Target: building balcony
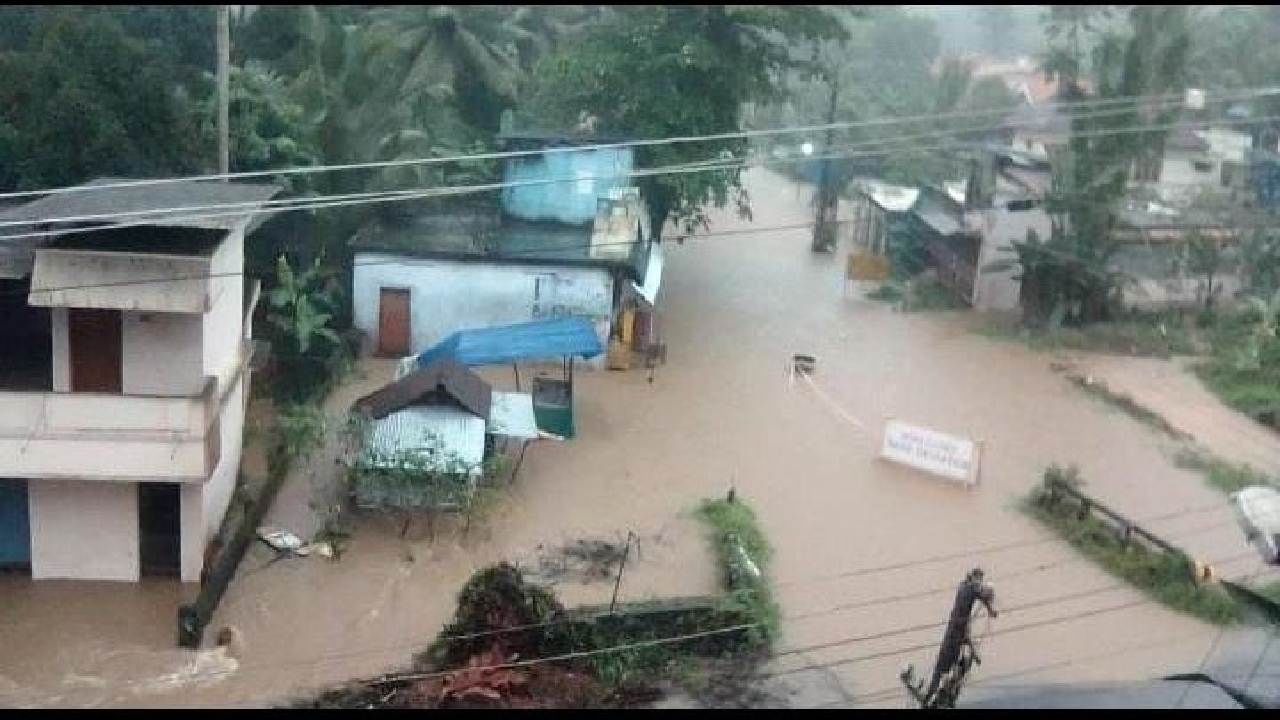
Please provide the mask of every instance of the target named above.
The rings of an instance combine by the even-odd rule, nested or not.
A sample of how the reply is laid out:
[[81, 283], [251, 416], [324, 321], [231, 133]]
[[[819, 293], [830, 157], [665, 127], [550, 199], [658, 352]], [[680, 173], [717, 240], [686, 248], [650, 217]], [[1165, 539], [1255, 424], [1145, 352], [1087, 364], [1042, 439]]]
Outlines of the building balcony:
[[0, 390], [0, 477], [126, 481], [204, 482], [217, 464], [220, 454], [219, 412], [221, 407], [218, 381], [211, 377], [199, 395], [180, 397]]

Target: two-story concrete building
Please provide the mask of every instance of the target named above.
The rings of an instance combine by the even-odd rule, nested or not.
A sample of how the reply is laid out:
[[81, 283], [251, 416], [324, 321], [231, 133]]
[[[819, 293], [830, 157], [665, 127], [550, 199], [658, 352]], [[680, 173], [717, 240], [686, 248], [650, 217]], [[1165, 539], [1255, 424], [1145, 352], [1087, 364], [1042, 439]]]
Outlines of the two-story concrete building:
[[[145, 575], [177, 575], [185, 582], [199, 581], [205, 547], [218, 530], [236, 485], [247, 396], [250, 319], [259, 288], [243, 278], [243, 240], [261, 218], [260, 205], [280, 190], [273, 186], [187, 181], [135, 187], [99, 187], [119, 180], [98, 180], [72, 192], [47, 196], [0, 214], [0, 221], [32, 221], [2, 228], [9, 235], [37, 230], [53, 233], [45, 237], [0, 240], [0, 479], [0, 564], [28, 570], [33, 577], [134, 581]], [[192, 220], [154, 210], [230, 204], [235, 216]], [[114, 220], [62, 221], [117, 213], [138, 213]]]

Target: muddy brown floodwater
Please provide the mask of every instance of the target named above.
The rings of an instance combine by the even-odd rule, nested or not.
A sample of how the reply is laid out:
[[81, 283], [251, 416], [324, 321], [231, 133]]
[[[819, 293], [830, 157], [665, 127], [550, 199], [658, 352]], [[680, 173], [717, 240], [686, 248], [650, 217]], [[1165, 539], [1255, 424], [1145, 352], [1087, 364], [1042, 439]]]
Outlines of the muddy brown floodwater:
[[[651, 569], [624, 583], [625, 597], [696, 594], [714, 588], [714, 572], [687, 513], [702, 497], [722, 495], [731, 485], [755, 506], [777, 551], [772, 570], [786, 619], [773, 681], [790, 686], [794, 705], [907, 703], [896, 678], [904, 662], [931, 667], [933, 649], [942, 629], [902, 630], [945, 619], [954, 585], [975, 564], [985, 568], [1005, 611], [993, 624], [976, 677], [1051, 682], [1141, 679], [1196, 666], [1216, 634], [1207, 624], [1156, 605], [1086, 562], [1014, 509], [1050, 462], [1078, 463], [1092, 493], [1137, 518], [1194, 510], [1150, 524], [1204, 558], [1242, 557], [1218, 567], [1227, 576], [1258, 570], [1218, 493], [1170, 462], [1158, 434], [1082, 394], [1050, 369], [1047, 356], [967, 332], [956, 315], [906, 314], [842, 291], [842, 255], [813, 255], [804, 229], [693, 239], [668, 251], [659, 323], [670, 350], [652, 385], [644, 372], [579, 372], [575, 391], [580, 435], [571, 442], [533, 446], [509, 497], [472, 537], [401, 542], [392, 528], [366, 523], [340, 563], [289, 560], [258, 571], [262, 557], [247, 559], [211, 627], [238, 626], [248, 647], [239, 669], [202, 675], [207, 686], [173, 674], [207, 656], [173, 656], [173, 599], [163, 587], [0, 581], [0, 700], [7, 704], [264, 705], [306, 688], [392, 668], [429, 641], [452, 611], [454, 594], [473, 569], [498, 558], [521, 557], [583, 537], [617, 538], [629, 529], [654, 538]], [[889, 416], [986, 441], [981, 484], [969, 491], [875, 460], [879, 427]], [[748, 176], [755, 222], [717, 212], [712, 230], [788, 225], [809, 220], [806, 192], [776, 175], [754, 170]], [[816, 386], [844, 411], [839, 415], [807, 385], [786, 383], [785, 361], [797, 351], [817, 356]], [[390, 365], [373, 363], [364, 382], [373, 388], [390, 376]], [[598, 602], [600, 590], [569, 587], [568, 600]], [[151, 652], [143, 668], [118, 650]], [[166, 691], [154, 679], [167, 673], [174, 684]]]

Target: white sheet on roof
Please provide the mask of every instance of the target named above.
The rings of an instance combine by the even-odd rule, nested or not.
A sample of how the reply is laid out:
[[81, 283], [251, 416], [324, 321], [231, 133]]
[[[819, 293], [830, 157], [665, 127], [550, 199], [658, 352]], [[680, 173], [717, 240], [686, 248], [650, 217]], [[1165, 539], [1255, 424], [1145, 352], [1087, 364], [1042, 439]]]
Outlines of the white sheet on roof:
[[536, 423], [531, 395], [527, 393], [493, 391], [488, 428], [489, 433], [522, 439], [535, 439], [540, 436]]
[[919, 196], [919, 189], [884, 184], [876, 181], [863, 181], [863, 187], [868, 196], [876, 205], [889, 212], [906, 212], [914, 205]]

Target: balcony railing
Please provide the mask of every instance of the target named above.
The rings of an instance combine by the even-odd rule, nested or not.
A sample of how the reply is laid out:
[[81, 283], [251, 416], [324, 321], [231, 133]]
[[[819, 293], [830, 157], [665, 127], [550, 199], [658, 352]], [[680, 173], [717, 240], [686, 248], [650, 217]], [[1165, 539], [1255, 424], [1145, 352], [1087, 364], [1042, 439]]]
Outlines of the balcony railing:
[[211, 377], [200, 396], [172, 397], [85, 393], [34, 392], [0, 392], [0, 477], [124, 480], [166, 480], [182, 482], [202, 482], [217, 464], [220, 452], [217, 421], [220, 409], [217, 382]]

